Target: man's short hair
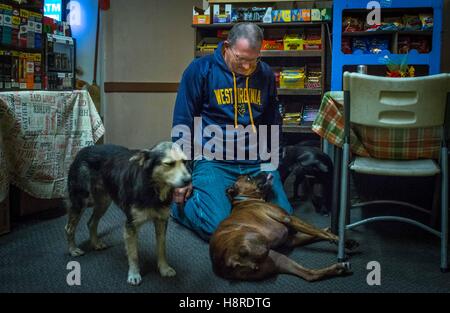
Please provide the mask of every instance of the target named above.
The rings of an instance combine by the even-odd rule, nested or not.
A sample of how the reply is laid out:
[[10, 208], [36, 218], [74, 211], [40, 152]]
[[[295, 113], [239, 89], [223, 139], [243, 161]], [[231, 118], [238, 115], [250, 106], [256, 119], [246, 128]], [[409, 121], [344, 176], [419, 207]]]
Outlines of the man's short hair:
[[260, 49], [262, 44], [263, 36], [263, 30], [259, 26], [254, 23], [246, 22], [235, 24], [229, 32], [227, 40], [231, 46], [234, 46], [237, 40], [242, 38], [247, 39], [252, 49]]

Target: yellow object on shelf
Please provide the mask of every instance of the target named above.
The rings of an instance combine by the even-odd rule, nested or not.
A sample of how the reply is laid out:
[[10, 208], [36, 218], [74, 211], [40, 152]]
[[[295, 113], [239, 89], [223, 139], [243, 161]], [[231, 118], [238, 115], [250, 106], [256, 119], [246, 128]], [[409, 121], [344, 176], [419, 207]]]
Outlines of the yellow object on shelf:
[[305, 84], [305, 75], [304, 70], [300, 69], [293, 69], [289, 70], [285, 70], [281, 71], [280, 76], [280, 88], [293, 89], [300, 89], [304, 88]]
[[303, 38], [296, 34], [287, 34], [289, 35], [285, 35], [284, 40], [283, 38], [284, 50], [303, 50]]

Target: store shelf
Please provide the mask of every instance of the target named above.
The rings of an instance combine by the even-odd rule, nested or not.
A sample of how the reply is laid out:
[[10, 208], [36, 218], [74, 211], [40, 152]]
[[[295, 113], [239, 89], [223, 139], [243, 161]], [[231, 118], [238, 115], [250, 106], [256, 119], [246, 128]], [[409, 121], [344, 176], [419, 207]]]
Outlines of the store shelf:
[[[261, 52], [261, 56], [264, 57], [320, 57], [324, 54], [322, 50], [308, 50], [290, 51], [264, 50], [262, 51]], [[213, 54], [213, 52], [207, 51], [196, 51], [195, 53], [195, 57], [201, 57], [206, 55]]]
[[286, 133], [295, 133], [312, 134], [314, 133], [311, 128], [311, 125], [282, 125], [282, 131]]
[[390, 36], [397, 33], [400, 35], [411, 35], [428, 36], [432, 36], [432, 33], [433, 34], [431, 30], [427, 30], [425, 31], [366, 31], [346, 32], [342, 32], [342, 36], [345, 37], [357, 37], [364, 36], [362, 37], [369, 36], [384, 36], [382, 35]]
[[322, 95], [322, 89], [309, 89], [305, 88], [301, 89], [294, 89], [278, 88], [277, 91], [278, 95], [312, 95], [310, 96], [317, 95]]
[[0, 49], [5, 50], [11, 50], [23, 52], [32, 53], [41, 53], [43, 52], [43, 48], [30, 48], [16, 47], [8, 45], [0, 44]]
[[[332, 21], [318, 21], [314, 22], [300, 22], [278, 23], [268, 23], [256, 22], [257, 25], [263, 28], [268, 27], [297, 27], [312, 26], [316, 26]], [[221, 24], [192, 24], [192, 27], [196, 28], [215, 29], [223, 29], [230, 28], [236, 24], [237, 23], [223, 23]]]

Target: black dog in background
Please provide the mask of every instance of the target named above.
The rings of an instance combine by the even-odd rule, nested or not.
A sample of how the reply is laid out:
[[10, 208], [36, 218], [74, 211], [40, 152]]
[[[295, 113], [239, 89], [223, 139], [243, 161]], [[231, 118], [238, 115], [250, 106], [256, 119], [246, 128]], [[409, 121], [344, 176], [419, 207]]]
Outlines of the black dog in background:
[[313, 194], [311, 200], [317, 212], [324, 215], [328, 214], [331, 209], [332, 188], [333, 178], [333, 165], [329, 156], [322, 151], [319, 147], [315, 146], [314, 141], [307, 141], [294, 145], [290, 145], [283, 147], [282, 159], [280, 164], [279, 171], [283, 183], [292, 173], [295, 177], [294, 186], [294, 199], [303, 198], [299, 196], [299, 189], [302, 188], [305, 195]]

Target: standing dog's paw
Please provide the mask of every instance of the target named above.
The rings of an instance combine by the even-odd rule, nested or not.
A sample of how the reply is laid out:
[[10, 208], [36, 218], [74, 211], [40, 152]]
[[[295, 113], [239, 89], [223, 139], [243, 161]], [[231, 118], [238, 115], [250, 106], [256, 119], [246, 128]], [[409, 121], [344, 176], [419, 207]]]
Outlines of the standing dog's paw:
[[342, 275], [348, 274], [352, 274], [351, 267], [351, 266], [350, 262], [341, 262], [336, 264], [337, 268], [337, 274]]
[[132, 285], [136, 286], [140, 284], [142, 280], [142, 278], [140, 274], [139, 273], [129, 272], [127, 282]]
[[172, 277], [176, 275], [176, 271], [171, 267], [168, 265], [164, 265], [166, 266], [159, 266], [159, 271], [161, 276], [164, 277]]
[[69, 252], [72, 257], [76, 257], [81, 256], [85, 254], [85, 252], [79, 248], [75, 247], [77, 248], [73, 248], [69, 249]]

